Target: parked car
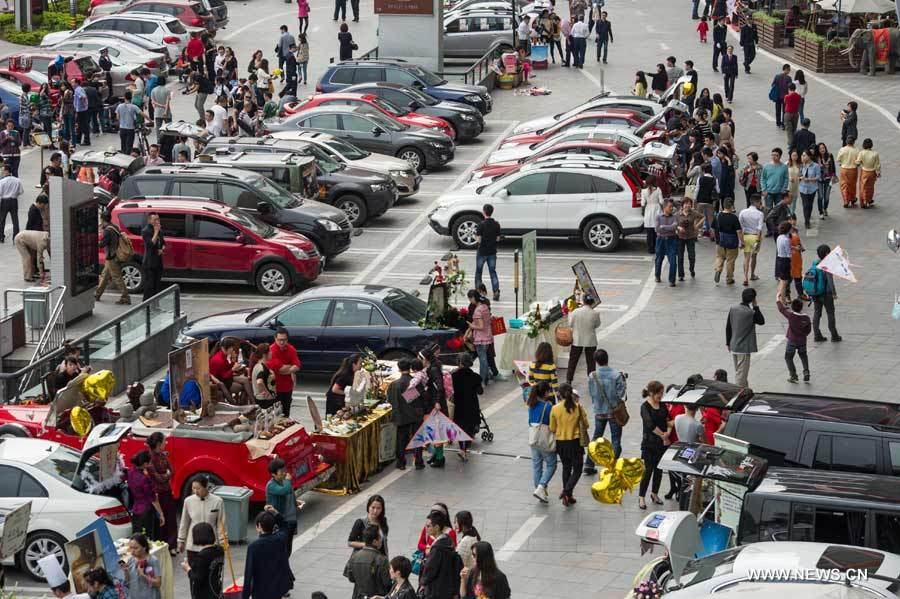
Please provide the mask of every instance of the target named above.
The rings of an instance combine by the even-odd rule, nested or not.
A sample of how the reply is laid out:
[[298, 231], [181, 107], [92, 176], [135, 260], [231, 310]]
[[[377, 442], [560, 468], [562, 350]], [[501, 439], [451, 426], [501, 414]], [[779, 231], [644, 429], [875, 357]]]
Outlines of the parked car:
[[261, 294], [272, 296], [287, 294], [291, 289], [303, 288], [316, 279], [322, 270], [322, 258], [313, 243], [305, 236], [273, 227], [238, 208], [234, 208], [201, 197], [170, 196], [115, 200], [110, 205], [113, 223], [127, 234], [135, 250], [134, 260], [122, 267], [123, 278], [130, 293], [140, 291], [143, 285], [140, 257], [143, 251], [143, 241], [140, 234], [151, 211], [159, 214], [167, 246], [164, 256], [164, 280], [238, 282], [255, 286]]
[[438, 99], [458, 101], [477, 108], [483, 115], [492, 111], [492, 99], [486, 87], [478, 85], [470, 85], [450, 82], [426, 69], [399, 59], [379, 59], [366, 61], [356, 60], [345, 61], [329, 66], [316, 85], [316, 92], [335, 92], [354, 84], [378, 82], [388, 82], [417, 88]]
[[[42, 85], [49, 82], [48, 78], [45, 74], [33, 69], [25, 71], [6, 68], [0, 68], [0, 79], [13, 83], [19, 86], [21, 96], [21, 86], [28, 83], [31, 87], [31, 90], [37, 92]], [[55, 107], [58, 102], [60, 93], [58, 87], [50, 87], [51, 104]]]
[[[219, 28], [224, 27], [228, 22], [228, 9], [225, 0], [202, 0], [202, 4], [204, 8], [215, 16]], [[90, 0], [90, 6], [92, 9], [101, 5], [118, 3], [119, 0]]]
[[559, 121], [550, 126], [527, 133], [512, 135], [503, 140], [500, 147], [505, 148], [519, 145], [536, 143], [547, 139], [558, 133], [572, 128], [596, 125], [614, 125], [626, 128], [635, 129], [647, 121], [648, 117], [638, 112], [622, 110], [604, 110], [600, 111], [589, 111], [577, 114], [564, 120]]
[[[132, 532], [131, 515], [115, 493], [121, 490], [115, 486], [102, 494], [88, 492], [82, 473], [86, 468], [95, 478], [99, 478], [99, 462], [91, 459], [105, 446], [117, 443], [129, 428], [122, 426], [109, 435], [102, 435], [111, 425], [101, 425], [94, 429], [84, 442], [84, 452], [78, 451], [56, 442], [37, 439], [20, 438], [8, 433], [0, 441], [0, 511], [6, 513], [31, 501], [31, 511], [24, 548], [14, 555], [15, 565], [35, 581], [45, 581], [45, 576], [37, 561], [49, 555], [55, 555], [64, 569], [68, 569], [68, 560], [64, 549], [66, 543], [75, 540], [79, 532], [94, 519], [103, 518], [114, 541], [129, 537]], [[40, 419], [35, 423], [39, 425], [44, 421]]]
[[47, 34], [42, 40], [41, 46], [51, 46], [59, 43], [71, 37], [86, 32], [119, 31], [136, 37], [141, 36], [149, 39], [156, 43], [164, 45], [170, 60], [174, 62], [186, 47], [190, 37], [190, 31], [177, 19], [166, 15], [150, 13], [136, 14], [117, 14], [105, 16], [72, 31], [64, 31]]
[[418, 171], [440, 167], [453, 160], [455, 147], [452, 140], [442, 133], [418, 128], [413, 128], [363, 107], [328, 106], [309, 110], [297, 115], [293, 121], [276, 124], [267, 122], [267, 127], [273, 131], [292, 131], [300, 128], [326, 133], [345, 139], [362, 148], [374, 152], [392, 155], [405, 160]]
[[128, 0], [123, 0], [119, 2], [111, 2], [98, 5], [91, 8], [86, 18], [84, 19], [83, 24], [89, 23], [103, 16], [114, 14], [120, 11], [128, 5]]
[[649, 117], [654, 116], [663, 110], [663, 106], [656, 100], [635, 96], [611, 95], [608, 91], [594, 96], [569, 110], [552, 115], [529, 120], [518, 124], [512, 130], [513, 135], [528, 133], [551, 126], [556, 122], [563, 121], [583, 112], [590, 111], [615, 109], [620, 110], [630, 110], [642, 113]]
[[101, 31], [84, 32], [67, 37], [62, 43], [78, 41], [99, 41], [104, 42], [112, 55], [114, 49], [138, 54], [142, 51], [161, 55], [168, 61], [168, 52], [163, 42], [156, 42], [149, 38], [141, 35], [130, 35], [120, 31], [105, 30]]
[[139, 46], [130, 44], [121, 40], [114, 40], [110, 38], [98, 36], [97, 37], [77, 36], [55, 45], [53, 50], [68, 52], [85, 52], [98, 55], [100, 50], [104, 48], [108, 50], [110, 58], [114, 64], [128, 64], [133, 65], [137, 68], [148, 68], [152, 75], [163, 76], [168, 75], [168, 58], [164, 48], [160, 48], [161, 52], [150, 51]]
[[375, 95], [344, 92], [337, 92], [325, 94], [317, 94], [285, 105], [284, 110], [286, 116], [285, 121], [290, 121], [290, 117], [320, 106], [358, 106], [371, 109], [393, 119], [412, 127], [419, 127], [444, 133], [453, 140], [455, 134], [454, 130], [447, 122], [442, 119], [419, 114], [394, 104]]
[[539, 236], [580, 238], [587, 249], [600, 252], [614, 252], [623, 237], [643, 231], [643, 219], [640, 194], [642, 180], [633, 163], [646, 157], [669, 161], [674, 155], [674, 146], [653, 144], [636, 150], [614, 165], [582, 161], [568, 161], [564, 158], [528, 165], [482, 187], [466, 187], [440, 196], [428, 217], [430, 226], [440, 235], [452, 236], [459, 247], [469, 249], [477, 247], [477, 228], [483, 218], [481, 210], [485, 203], [494, 204], [496, 218], [502, 222], [505, 234], [518, 235], [535, 230]]
[[10, 118], [16, 123], [18, 123], [19, 109], [19, 100], [22, 94], [21, 85], [11, 81], [0, 79], [0, 101], [8, 107]]
[[161, 14], [177, 18], [187, 27], [203, 28], [214, 35], [217, 29], [217, 20], [204, 6], [201, 2], [193, 0], [134, 0], [120, 10], [118, 14], [145, 13]]
[[483, 166], [488, 166], [530, 157], [537, 153], [561, 144], [583, 141], [614, 143], [627, 147], [629, 152], [642, 144], [641, 138], [636, 135], [629, 130], [615, 125], [595, 125], [568, 129], [539, 142], [528, 144], [521, 144], [495, 150], [489, 155]]
[[480, 111], [469, 105], [454, 101], [442, 101], [416, 88], [385, 82], [376, 82], [355, 85], [345, 88], [344, 92], [372, 94], [390, 102], [394, 105], [400, 107], [405, 107], [414, 112], [442, 119], [450, 124], [453, 130], [452, 138], [457, 141], [463, 141], [476, 138], [484, 129], [484, 120]]
[[[396, 187], [390, 177], [368, 171], [362, 171], [335, 161], [326, 155], [321, 155], [315, 158], [288, 150], [283, 153], [230, 153], [226, 151], [199, 155], [197, 162], [203, 164], [227, 165], [257, 173], [276, 183], [284, 189], [297, 194], [303, 183], [301, 175], [301, 162], [314, 160], [316, 180], [315, 198], [321, 203], [329, 204], [342, 213], [340, 223], [348, 245], [353, 226], [364, 224], [368, 219], [384, 213], [396, 200]], [[311, 148], [310, 153], [322, 154], [317, 148]]]
[[[70, 52], [61, 54], [66, 59], [65, 66], [65, 77], [70, 81], [78, 80], [85, 81], [94, 81], [105, 87], [105, 79], [97, 62], [89, 53], [77, 52]], [[34, 71], [46, 75], [50, 64], [62, 53], [41, 48], [27, 49], [17, 53], [0, 59], [0, 65], [11, 70], [19, 70], [17, 65], [30, 65], [30, 69], [23, 71], [28, 72]]]
[[587, 155], [599, 157], [615, 162], [628, 155], [628, 147], [626, 143], [603, 141], [574, 141], [550, 145], [525, 158], [503, 162], [499, 162], [488, 165], [484, 165], [474, 170], [471, 175], [470, 180], [481, 179], [489, 179], [504, 175], [520, 168], [524, 165], [532, 163], [542, 159], [558, 157], [564, 155], [568, 158], [574, 155]]
[[498, 52], [511, 52], [513, 48], [513, 33], [518, 25], [515, 17], [510, 10], [499, 10], [489, 7], [475, 7], [461, 11], [455, 11], [445, 14], [443, 21], [443, 52], [446, 57], [482, 57], [495, 45]]
[[271, 339], [277, 327], [284, 326], [298, 351], [305, 373], [333, 373], [345, 357], [358, 352], [364, 347], [371, 349], [380, 358], [391, 360], [414, 357], [424, 348], [437, 342], [442, 348], [441, 356], [444, 363], [453, 363], [463, 349], [461, 336], [457, 329], [427, 329], [418, 324], [426, 316], [427, 306], [424, 301], [397, 288], [375, 285], [326, 285], [309, 289], [273, 307], [247, 308], [206, 317], [190, 322], [178, 337], [175, 344], [184, 344], [193, 339], [208, 338], [212, 343], [225, 335], [234, 335], [254, 344]]

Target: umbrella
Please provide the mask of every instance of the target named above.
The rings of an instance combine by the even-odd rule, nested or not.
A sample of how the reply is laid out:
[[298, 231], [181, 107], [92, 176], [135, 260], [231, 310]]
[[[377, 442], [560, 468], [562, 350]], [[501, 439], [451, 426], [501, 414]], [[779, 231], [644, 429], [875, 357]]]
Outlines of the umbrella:
[[856, 14], [871, 13], [881, 14], [894, 11], [896, 6], [892, 0], [820, 0], [818, 3], [823, 10], [838, 11], [844, 13]]

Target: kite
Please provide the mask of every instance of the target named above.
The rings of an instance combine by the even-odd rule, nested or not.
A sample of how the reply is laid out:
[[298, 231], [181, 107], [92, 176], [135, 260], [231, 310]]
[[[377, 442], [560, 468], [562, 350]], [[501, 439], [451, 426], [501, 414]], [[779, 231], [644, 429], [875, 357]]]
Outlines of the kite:
[[441, 445], [461, 441], [472, 442], [472, 438], [439, 409], [435, 408], [425, 419], [406, 447], [407, 451], [432, 445]]
[[836, 246], [829, 254], [818, 263], [818, 268], [823, 271], [837, 277], [848, 280], [856, 284], [857, 280], [850, 268], [851, 264], [846, 253], [840, 246]]

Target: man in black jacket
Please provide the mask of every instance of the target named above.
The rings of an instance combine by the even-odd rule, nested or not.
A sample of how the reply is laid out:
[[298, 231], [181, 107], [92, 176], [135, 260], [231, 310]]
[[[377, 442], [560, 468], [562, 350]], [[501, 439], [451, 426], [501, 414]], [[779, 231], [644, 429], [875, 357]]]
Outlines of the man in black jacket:
[[801, 128], [795, 132], [789, 151], [796, 150], [801, 153], [809, 149], [815, 150], [817, 146], [816, 136], [815, 133], [809, 130], [811, 122], [809, 118], [804, 118], [801, 122]]
[[758, 33], [756, 25], [748, 19], [743, 22], [740, 32], [740, 44], [743, 50], [743, 64], [746, 74], [751, 72], [751, 66], [756, 54], [756, 46], [758, 42]]
[[436, 539], [431, 545], [418, 582], [424, 589], [424, 599], [440, 599], [457, 596], [460, 586], [460, 574], [463, 566], [461, 557], [456, 551], [450, 538], [445, 532], [451, 527], [448, 516], [444, 512], [434, 509], [429, 515], [426, 522], [426, 534]]
[[605, 65], [607, 61], [608, 45], [614, 42], [611, 23], [608, 19], [608, 13], [603, 11], [599, 20], [595, 23], [596, 31], [597, 61], [600, 62], [601, 58], [601, 49], [602, 51], [602, 61]]
[[142, 231], [142, 235], [144, 250], [142, 262], [143, 277], [144, 281], [143, 299], [147, 300], [161, 291], [161, 279], [163, 271], [163, 252], [165, 248], [165, 242], [158, 213], [152, 211], [148, 216], [148, 222]]
[[281, 599], [291, 590], [293, 577], [289, 563], [288, 554], [284, 549], [287, 542], [289, 530], [280, 514], [271, 506], [266, 506], [264, 511], [257, 516], [255, 523], [259, 537], [247, 547], [242, 599]]
[[716, 21], [713, 28], [713, 60], [712, 62], [713, 70], [718, 72], [719, 70], [720, 57], [726, 53], [727, 37], [727, 29], [724, 18], [723, 18]]
[[[418, 397], [408, 401], [403, 395], [412, 379], [410, 372], [411, 364], [409, 359], [402, 359], [397, 363], [402, 376], [390, 384], [387, 391], [387, 399], [392, 407], [392, 420], [397, 427], [396, 442], [396, 467], [401, 470], [406, 468], [406, 447], [422, 419], [423, 413], [423, 388], [417, 389]], [[414, 451], [416, 469], [424, 469], [423, 451], [420, 447]]]
[[103, 108], [103, 104], [98, 87], [97, 82], [86, 82], [84, 86], [84, 90], [88, 100], [88, 115], [87, 119], [93, 134], [100, 135], [100, 121], [99, 116]]
[[365, 546], [352, 554], [349, 559], [345, 573], [350, 582], [354, 583], [353, 599], [362, 599], [369, 597], [387, 595], [391, 588], [391, 582], [388, 559], [380, 552], [382, 541], [380, 528], [376, 525], [369, 525], [363, 530], [362, 537]]

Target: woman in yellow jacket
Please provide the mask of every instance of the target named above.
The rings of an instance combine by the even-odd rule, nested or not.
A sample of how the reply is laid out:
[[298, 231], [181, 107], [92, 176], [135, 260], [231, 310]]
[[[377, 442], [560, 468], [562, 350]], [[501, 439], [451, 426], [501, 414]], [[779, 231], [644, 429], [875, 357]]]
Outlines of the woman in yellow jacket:
[[562, 477], [563, 489], [560, 495], [563, 505], [568, 506], [576, 503], [573, 491], [581, 475], [584, 462], [584, 449], [581, 444], [581, 429], [587, 430], [588, 424], [587, 415], [572, 387], [567, 383], [561, 383], [559, 387], [559, 402], [551, 409], [549, 429], [556, 437], [556, 451], [562, 463]]

